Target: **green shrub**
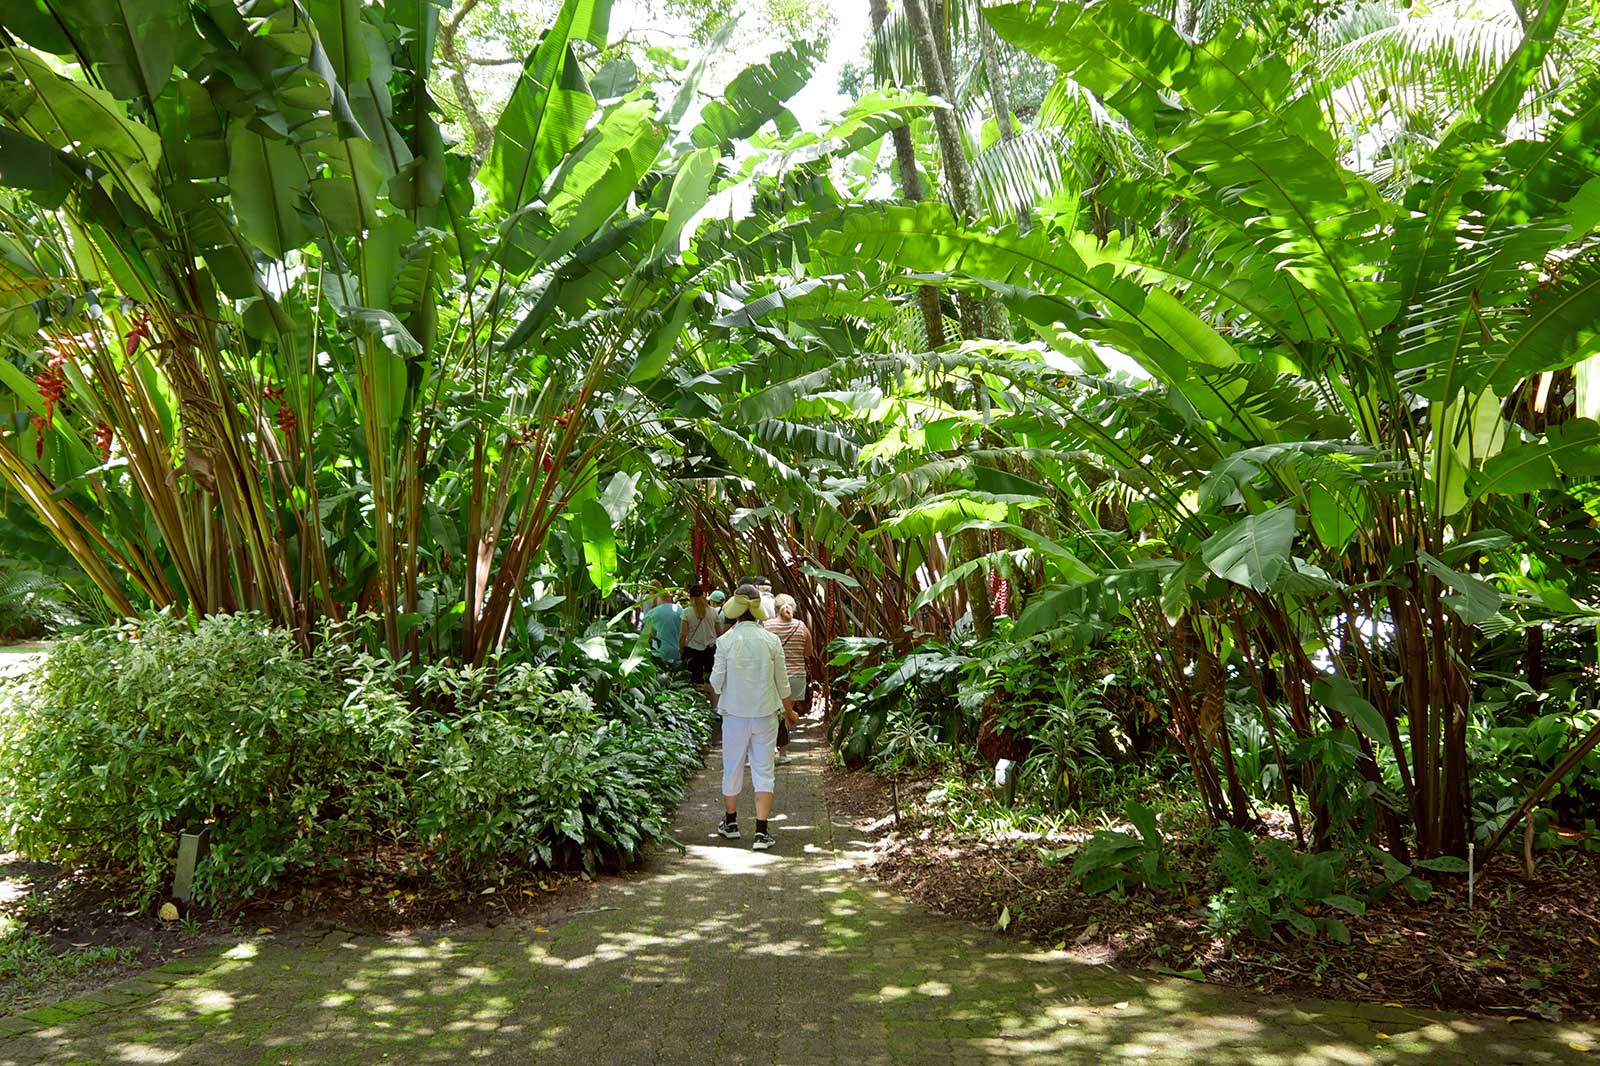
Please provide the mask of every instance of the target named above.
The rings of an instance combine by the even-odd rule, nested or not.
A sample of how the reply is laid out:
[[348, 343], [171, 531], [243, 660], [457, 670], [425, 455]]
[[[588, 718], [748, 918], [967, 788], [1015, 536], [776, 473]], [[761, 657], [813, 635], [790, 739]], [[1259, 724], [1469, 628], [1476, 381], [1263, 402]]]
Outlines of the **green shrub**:
[[25, 640], [39, 638], [81, 621], [73, 603], [73, 594], [67, 586], [41, 569], [24, 563], [0, 559], [0, 641]]
[[1270, 838], [1258, 840], [1235, 828], [1221, 829], [1215, 867], [1226, 883], [1207, 903], [1208, 923], [1213, 932], [1228, 939], [1245, 929], [1261, 939], [1269, 939], [1277, 925], [1286, 925], [1307, 937], [1321, 933], [1345, 945], [1351, 942], [1349, 929], [1341, 919], [1309, 915], [1304, 908], [1314, 904], [1357, 915], [1365, 913], [1365, 902], [1340, 890], [1345, 857], [1337, 852], [1298, 854], [1285, 842]]
[[1097, 894], [1115, 889], [1121, 891], [1141, 884], [1158, 892], [1174, 887], [1175, 881], [1166, 859], [1165, 841], [1158, 827], [1154, 811], [1136, 801], [1128, 801], [1124, 813], [1138, 832], [1137, 836], [1118, 830], [1101, 830], [1096, 832], [1079, 852], [1072, 873], [1087, 895]]
[[[654, 694], [659, 705], [627, 704], [615, 718], [604, 718], [581, 691], [541, 692], [539, 702], [492, 701], [456, 719], [438, 721], [419, 750], [413, 803], [416, 833], [421, 840], [470, 864], [514, 858], [533, 864], [560, 866], [577, 860], [591, 870], [598, 864], [632, 861], [642, 844], [665, 837], [667, 808], [680, 796], [682, 780], [699, 767], [711, 720], [700, 701], [686, 692], [664, 689]], [[536, 671], [516, 667], [510, 686], [537, 693]]]
[[374, 808], [399, 792], [376, 771], [409, 741], [405, 718], [345, 698], [329, 656], [304, 656], [288, 634], [249, 616], [206, 618], [195, 630], [170, 619], [152, 618], [133, 628], [102, 630], [54, 644], [35, 680], [18, 688], [5, 709], [0, 774], [6, 785], [0, 827], [17, 851], [80, 866], [126, 872], [144, 897], [153, 895], [170, 873], [175, 832], [209, 827], [213, 843], [197, 888], [264, 886], [289, 867], [310, 865], [349, 846], [349, 836], [381, 820]]
[[612, 699], [603, 710], [577, 690], [557, 690], [555, 669], [517, 664], [496, 672], [435, 665], [412, 679], [395, 664], [330, 638], [306, 656], [288, 632], [243, 615], [205, 618], [195, 628], [164, 618], [60, 641], [37, 675], [0, 703], [0, 836], [21, 853], [105, 872], [145, 900], [171, 877], [177, 832], [207, 827], [211, 846], [196, 872], [195, 897], [214, 902], [245, 896], [293, 871], [338, 870], [384, 842], [421, 853], [431, 869], [473, 873], [495, 863], [596, 864], [632, 860], [641, 844], [663, 836], [666, 812], [709, 737], [709, 715], [693, 696], [665, 688], [646, 667], [611, 685]]

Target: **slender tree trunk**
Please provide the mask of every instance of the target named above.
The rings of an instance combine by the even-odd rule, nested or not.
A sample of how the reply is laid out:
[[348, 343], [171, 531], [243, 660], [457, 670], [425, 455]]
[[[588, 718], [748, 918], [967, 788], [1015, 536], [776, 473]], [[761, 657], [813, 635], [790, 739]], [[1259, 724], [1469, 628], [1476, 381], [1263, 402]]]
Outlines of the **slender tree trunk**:
[[[1001, 142], [1013, 142], [1018, 135], [1013, 122], [1008, 90], [999, 60], [999, 50], [995, 36], [987, 21], [980, 16], [978, 20], [981, 48], [990, 90], [991, 100], [996, 112], [996, 119]], [[1017, 205], [1017, 217], [1019, 229], [1024, 233], [1032, 228], [1031, 210], [1027, 203], [1019, 199]]]
[[[890, 131], [903, 195], [906, 200], [913, 203], [921, 202], [924, 198], [924, 192], [917, 166], [914, 145], [909, 127], [903, 123]], [[923, 286], [917, 291], [924, 323], [926, 346], [930, 349], [942, 348], [947, 341], [939, 292], [935, 286]], [[875, 34], [880, 33], [887, 16], [887, 0], [871, 0], [871, 12]]]
[[472, 173], [476, 173], [484, 160], [493, 138], [493, 128], [479, 109], [466, 78], [467, 65], [457, 48], [457, 36], [462, 22], [481, 0], [464, 0], [448, 19], [440, 24], [437, 37], [439, 51], [450, 70], [449, 82], [456, 102], [466, 119], [472, 134]]
[[[951, 202], [959, 218], [968, 225], [977, 221], [979, 214], [973, 175], [953, 108], [940, 108], [934, 112], [934, 120], [945, 168], [945, 178]], [[919, 63], [928, 92], [953, 104], [954, 97], [931, 20], [922, 0], [902, 0], [911, 28]], [[963, 332], [970, 339], [989, 337], [1003, 338], [1009, 334], [1009, 326], [1003, 306], [992, 294], [981, 301], [963, 293], [957, 299], [962, 311]]]

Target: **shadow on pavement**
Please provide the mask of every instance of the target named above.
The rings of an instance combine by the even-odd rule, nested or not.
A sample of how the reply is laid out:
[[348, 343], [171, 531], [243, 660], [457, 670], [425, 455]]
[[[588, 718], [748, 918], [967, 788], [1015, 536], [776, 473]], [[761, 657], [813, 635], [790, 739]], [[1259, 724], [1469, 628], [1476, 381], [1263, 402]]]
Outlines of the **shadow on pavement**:
[[597, 894], [595, 907], [547, 929], [511, 926], [405, 939], [350, 936], [338, 930], [306, 943], [267, 939], [239, 944], [221, 956], [187, 961], [96, 995], [0, 1022], [0, 1066], [42, 1062], [262, 1064], [367, 1063], [841, 1063], [1093, 1063], [1126, 1061], [1211, 1064], [1516, 1063], [1596, 1061], [1573, 1046], [1594, 1043], [1583, 1030], [1371, 1006], [1270, 1001], [1183, 981], [1149, 980], [1008, 941], [936, 916], [860, 883], [850, 871], [848, 832], [833, 825], [818, 785], [823, 731], [813, 724], [795, 740], [793, 763], [780, 769], [776, 852], [753, 853], [748, 795], [745, 841], [722, 841], [713, 831], [721, 804], [715, 752], [677, 815], [684, 851], [658, 854], [647, 869]]

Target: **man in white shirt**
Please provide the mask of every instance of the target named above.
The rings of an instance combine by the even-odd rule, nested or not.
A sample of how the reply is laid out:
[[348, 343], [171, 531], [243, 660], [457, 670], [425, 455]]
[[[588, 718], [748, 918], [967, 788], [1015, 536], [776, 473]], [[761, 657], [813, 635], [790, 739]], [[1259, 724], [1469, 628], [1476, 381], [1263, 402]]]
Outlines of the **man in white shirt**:
[[726, 811], [717, 832], [726, 839], [740, 839], [741, 833], [737, 820], [737, 802], [743, 788], [744, 765], [748, 759], [756, 800], [757, 818], [753, 849], [769, 850], [776, 842], [767, 830], [775, 790], [775, 757], [779, 713], [785, 714], [791, 727], [799, 720], [788, 697], [788, 679], [781, 642], [760, 624], [767, 616], [754, 585], [741, 585], [725, 604], [722, 611], [733, 627], [717, 639], [711, 681], [722, 723], [723, 792]]

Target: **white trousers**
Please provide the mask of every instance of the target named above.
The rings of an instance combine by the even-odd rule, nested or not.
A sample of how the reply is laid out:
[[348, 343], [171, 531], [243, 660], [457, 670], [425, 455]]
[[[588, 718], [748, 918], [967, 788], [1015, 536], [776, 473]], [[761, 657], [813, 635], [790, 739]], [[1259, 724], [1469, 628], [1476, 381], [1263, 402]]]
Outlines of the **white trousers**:
[[745, 762], [749, 762], [754, 790], [759, 793], [775, 791], [775, 755], [779, 721], [776, 715], [753, 718], [724, 715], [722, 724], [723, 796], [737, 796], [742, 792]]

